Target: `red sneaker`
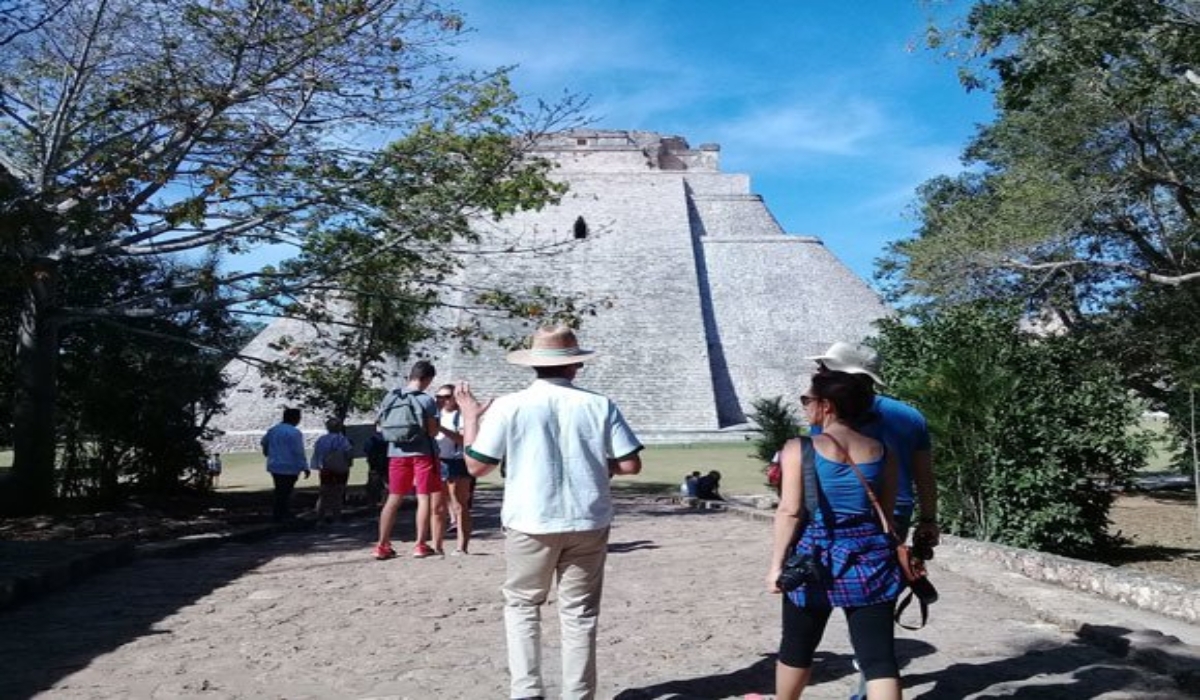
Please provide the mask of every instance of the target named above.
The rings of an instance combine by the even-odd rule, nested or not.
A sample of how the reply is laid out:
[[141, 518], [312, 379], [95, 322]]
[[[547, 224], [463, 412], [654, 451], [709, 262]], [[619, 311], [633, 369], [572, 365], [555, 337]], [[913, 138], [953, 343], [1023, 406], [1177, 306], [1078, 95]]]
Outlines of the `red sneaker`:
[[425, 558], [435, 554], [435, 550], [424, 543], [418, 543], [414, 549], [412, 556], [415, 558]]
[[389, 545], [384, 546], [376, 546], [374, 550], [374, 558], [377, 560], [386, 560], [398, 557], [397, 552]]

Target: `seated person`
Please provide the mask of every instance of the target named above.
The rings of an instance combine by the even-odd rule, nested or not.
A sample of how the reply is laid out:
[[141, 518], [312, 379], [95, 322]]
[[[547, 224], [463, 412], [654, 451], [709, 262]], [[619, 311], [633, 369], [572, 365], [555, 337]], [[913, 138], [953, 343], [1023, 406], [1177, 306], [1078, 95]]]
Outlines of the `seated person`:
[[719, 488], [721, 476], [720, 471], [712, 470], [707, 475], [700, 477], [697, 481], [697, 497], [703, 500], [724, 500], [720, 493]]
[[698, 485], [700, 474], [697, 470], [690, 474], [686, 475], [684, 481], [681, 485], [681, 494], [688, 498], [696, 498], [698, 493]]

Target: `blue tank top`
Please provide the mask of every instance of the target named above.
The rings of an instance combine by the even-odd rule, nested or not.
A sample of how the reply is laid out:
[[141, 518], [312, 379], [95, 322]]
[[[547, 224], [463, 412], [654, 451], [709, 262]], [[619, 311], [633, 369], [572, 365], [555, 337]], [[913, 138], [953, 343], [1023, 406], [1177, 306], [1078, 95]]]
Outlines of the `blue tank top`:
[[[829, 459], [814, 451], [820, 498], [818, 512], [826, 518], [831, 512], [835, 521], [844, 520], [853, 516], [874, 516], [874, 511], [866, 491], [850, 465]], [[858, 463], [859, 468], [878, 496], [880, 492], [885, 461], [885, 455], [881, 455], [880, 459]]]

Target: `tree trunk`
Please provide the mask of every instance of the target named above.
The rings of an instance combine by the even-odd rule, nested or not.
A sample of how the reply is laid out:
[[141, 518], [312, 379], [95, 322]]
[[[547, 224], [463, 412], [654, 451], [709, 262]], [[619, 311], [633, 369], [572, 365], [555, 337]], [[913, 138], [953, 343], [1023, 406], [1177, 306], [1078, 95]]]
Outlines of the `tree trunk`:
[[14, 430], [13, 442], [14, 457], [11, 481], [3, 489], [3, 508], [9, 512], [36, 512], [49, 504], [54, 498], [54, 474], [56, 455], [56, 412], [59, 339], [57, 319], [53, 316], [56, 297], [57, 270], [51, 265], [36, 265], [27, 277], [17, 341], [14, 383], [15, 387], [13, 412]]
[[1197, 529], [1200, 530], [1200, 449], [1198, 449], [1196, 426], [1196, 415], [1195, 386], [1193, 385], [1189, 390], [1190, 414], [1190, 438], [1193, 466], [1194, 492], [1197, 500], [1196, 504], [1197, 514]]

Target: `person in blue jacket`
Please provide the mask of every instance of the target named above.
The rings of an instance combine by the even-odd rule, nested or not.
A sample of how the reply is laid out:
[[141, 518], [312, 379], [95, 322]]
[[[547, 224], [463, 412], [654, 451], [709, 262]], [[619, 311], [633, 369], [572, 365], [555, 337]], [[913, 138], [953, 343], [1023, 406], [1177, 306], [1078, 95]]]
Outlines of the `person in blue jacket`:
[[301, 419], [301, 411], [297, 408], [285, 408], [281, 422], [270, 428], [260, 441], [262, 452], [266, 459], [266, 469], [271, 474], [274, 484], [273, 518], [277, 523], [293, 518], [290, 507], [290, 501], [296, 482], [301, 474], [307, 479], [310, 474], [308, 463], [306, 458], [303, 433], [297, 427]]

